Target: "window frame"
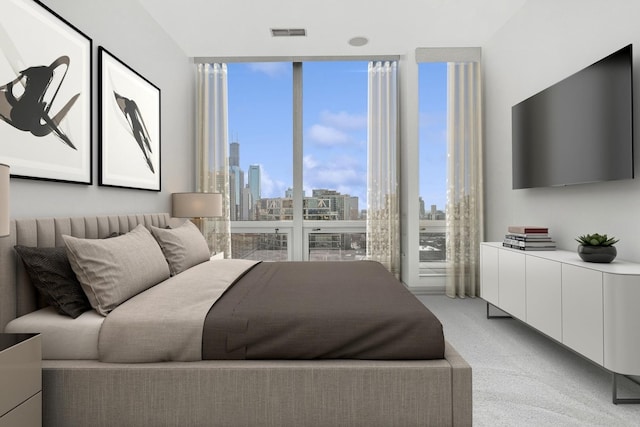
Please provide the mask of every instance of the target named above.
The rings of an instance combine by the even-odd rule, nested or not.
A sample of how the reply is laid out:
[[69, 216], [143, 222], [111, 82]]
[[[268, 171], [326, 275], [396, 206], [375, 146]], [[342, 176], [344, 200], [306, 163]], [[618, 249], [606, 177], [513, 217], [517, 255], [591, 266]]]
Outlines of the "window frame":
[[[402, 181], [403, 195], [405, 199], [402, 206], [402, 215], [403, 221], [402, 230], [403, 236], [407, 236], [403, 242], [403, 275], [402, 279], [414, 293], [443, 293], [446, 285], [446, 275], [438, 275], [420, 274], [419, 245], [420, 222], [419, 215], [419, 187], [418, 182], [409, 182], [419, 175], [419, 103], [417, 93], [419, 85], [419, 64], [423, 62], [477, 62], [482, 66], [480, 47], [467, 47], [433, 48], [420, 47], [415, 49], [412, 63], [405, 63], [403, 78], [409, 83], [404, 87], [405, 91], [415, 93], [415, 97], [408, 97], [401, 98], [401, 109], [408, 111], [415, 110], [415, 115], [409, 119], [404, 117], [403, 131], [406, 137], [417, 142], [412, 145], [408, 144], [403, 147], [402, 162], [403, 162]], [[444, 265], [446, 269], [446, 260]]]
[[350, 61], [398, 61], [400, 57], [395, 55], [387, 56], [374, 55], [366, 56], [292, 57], [288, 58], [278, 57], [255, 57], [239, 58], [229, 57], [207, 58], [195, 58], [194, 62], [250, 63], [255, 62], [287, 62], [292, 64], [293, 103], [293, 127], [292, 131], [293, 151], [293, 181], [292, 186], [293, 194], [293, 219], [289, 221], [230, 221], [231, 233], [271, 233], [275, 228], [288, 233], [288, 250], [289, 260], [296, 261], [306, 261], [309, 257], [309, 234], [313, 229], [332, 230], [339, 232], [366, 232], [366, 220], [313, 221], [304, 219], [303, 204], [303, 131], [303, 63], [314, 61], [337, 61], [341, 62]]

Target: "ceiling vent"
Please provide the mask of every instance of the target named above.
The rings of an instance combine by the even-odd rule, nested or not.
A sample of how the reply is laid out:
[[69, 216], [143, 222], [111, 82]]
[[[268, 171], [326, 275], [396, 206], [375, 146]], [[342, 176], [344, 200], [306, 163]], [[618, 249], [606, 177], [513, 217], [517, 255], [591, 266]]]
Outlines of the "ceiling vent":
[[302, 36], [306, 36], [306, 29], [302, 28], [272, 28], [271, 33], [273, 37], [287, 37]]

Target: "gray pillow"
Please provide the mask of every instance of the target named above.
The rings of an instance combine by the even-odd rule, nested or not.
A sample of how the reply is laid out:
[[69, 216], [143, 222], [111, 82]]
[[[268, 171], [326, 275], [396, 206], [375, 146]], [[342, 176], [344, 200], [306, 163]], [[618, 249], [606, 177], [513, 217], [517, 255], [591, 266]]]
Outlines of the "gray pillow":
[[30, 247], [17, 245], [13, 247], [21, 258], [30, 279], [32, 285], [36, 288], [47, 304], [55, 308], [58, 313], [75, 318], [92, 308], [69, 262], [65, 247]]
[[207, 243], [199, 229], [191, 221], [187, 221], [179, 227], [171, 229], [164, 229], [152, 226], [150, 228], [153, 235], [160, 246], [169, 265], [172, 276], [177, 274], [193, 266], [209, 260], [210, 256], [209, 248]]
[[170, 274], [167, 263], [160, 248], [151, 234], [143, 225], [139, 225], [127, 234], [107, 239], [84, 239], [63, 235], [70, 263], [92, 307], [99, 313], [105, 316], [112, 310], [124, 301], [168, 278]]

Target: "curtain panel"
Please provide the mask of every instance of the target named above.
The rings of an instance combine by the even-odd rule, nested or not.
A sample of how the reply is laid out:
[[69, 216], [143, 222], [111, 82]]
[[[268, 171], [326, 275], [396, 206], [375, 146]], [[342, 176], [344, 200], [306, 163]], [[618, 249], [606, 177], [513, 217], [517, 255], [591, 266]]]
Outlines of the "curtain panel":
[[476, 62], [449, 62], [448, 67], [448, 153], [447, 176], [446, 233], [446, 257], [447, 261], [446, 294], [451, 297], [477, 296], [479, 285], [479, 245], [483, 238], [482, 133], [481, 88], [480, 64]]
[[227, 149], [228, 145], [227, 118], [227, 68], [225, 64], [197, 64], [196, 93], [196, 191], [221, 193], [223, 201], [223, 216], [219, 218], [204, 218], [202, 228], [211, 250], [215, 252], [224, 252], [226, 258], [231, 258], [231, 240], [229, 192], [229, 172]]
[[368, 69], [368, 187], [367, 191], [368, 205], [366, 226], [367, 238], [367, 258], [378, 261], [399, 279], [400, 277], [400, 233], [399, 212], [398, 119], [398, 89], [397, 62], [370, 62]]

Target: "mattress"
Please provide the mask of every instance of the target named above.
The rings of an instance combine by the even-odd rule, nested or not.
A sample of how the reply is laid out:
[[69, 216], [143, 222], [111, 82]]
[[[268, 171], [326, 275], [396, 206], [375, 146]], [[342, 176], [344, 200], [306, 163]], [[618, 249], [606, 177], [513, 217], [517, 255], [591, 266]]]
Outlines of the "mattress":
[[86, 359], [117, 363], [133, 363], [227, 359], [323, 359], [414, 360], [442, 359], [444, 355], [443, 327], [437, 318], [379, 263], [370, 261], [349, 262], [297, 262], [259, 263], [243, 260], [219, 260], [202, 263], [168, 279], [124, 302], [105, 317], [92, 310], [74, 319], [58, 314], [51, 306], [12, 320], [5, 331], [20, 333], [38, 332], [42, 334], [43, 359]]
[[106, 317], [100, 332], [98, 347], [100, 361], [114, 363], [143, 363], [224, 359], [336, 359], [411, 360], [443, 359], [444, 355], [444, 341], [442, 325], [434, 315], [379, 263], [371, 261], [335, 262], [289, 262], [257, 263], [245, 260], [226, 259], [201, 263], [137, 295], [118, 306]]
[[5, 329], [5, 333], [40, 333], [42, 341], [42, 358], [52, 360], [98, 360], [98, 339], [101, 326], [105, 318], [93, 310], [89, 310], [75, 319], [57, 313], [53, 307], [47, 307], [17, 318], [8, 323]]

